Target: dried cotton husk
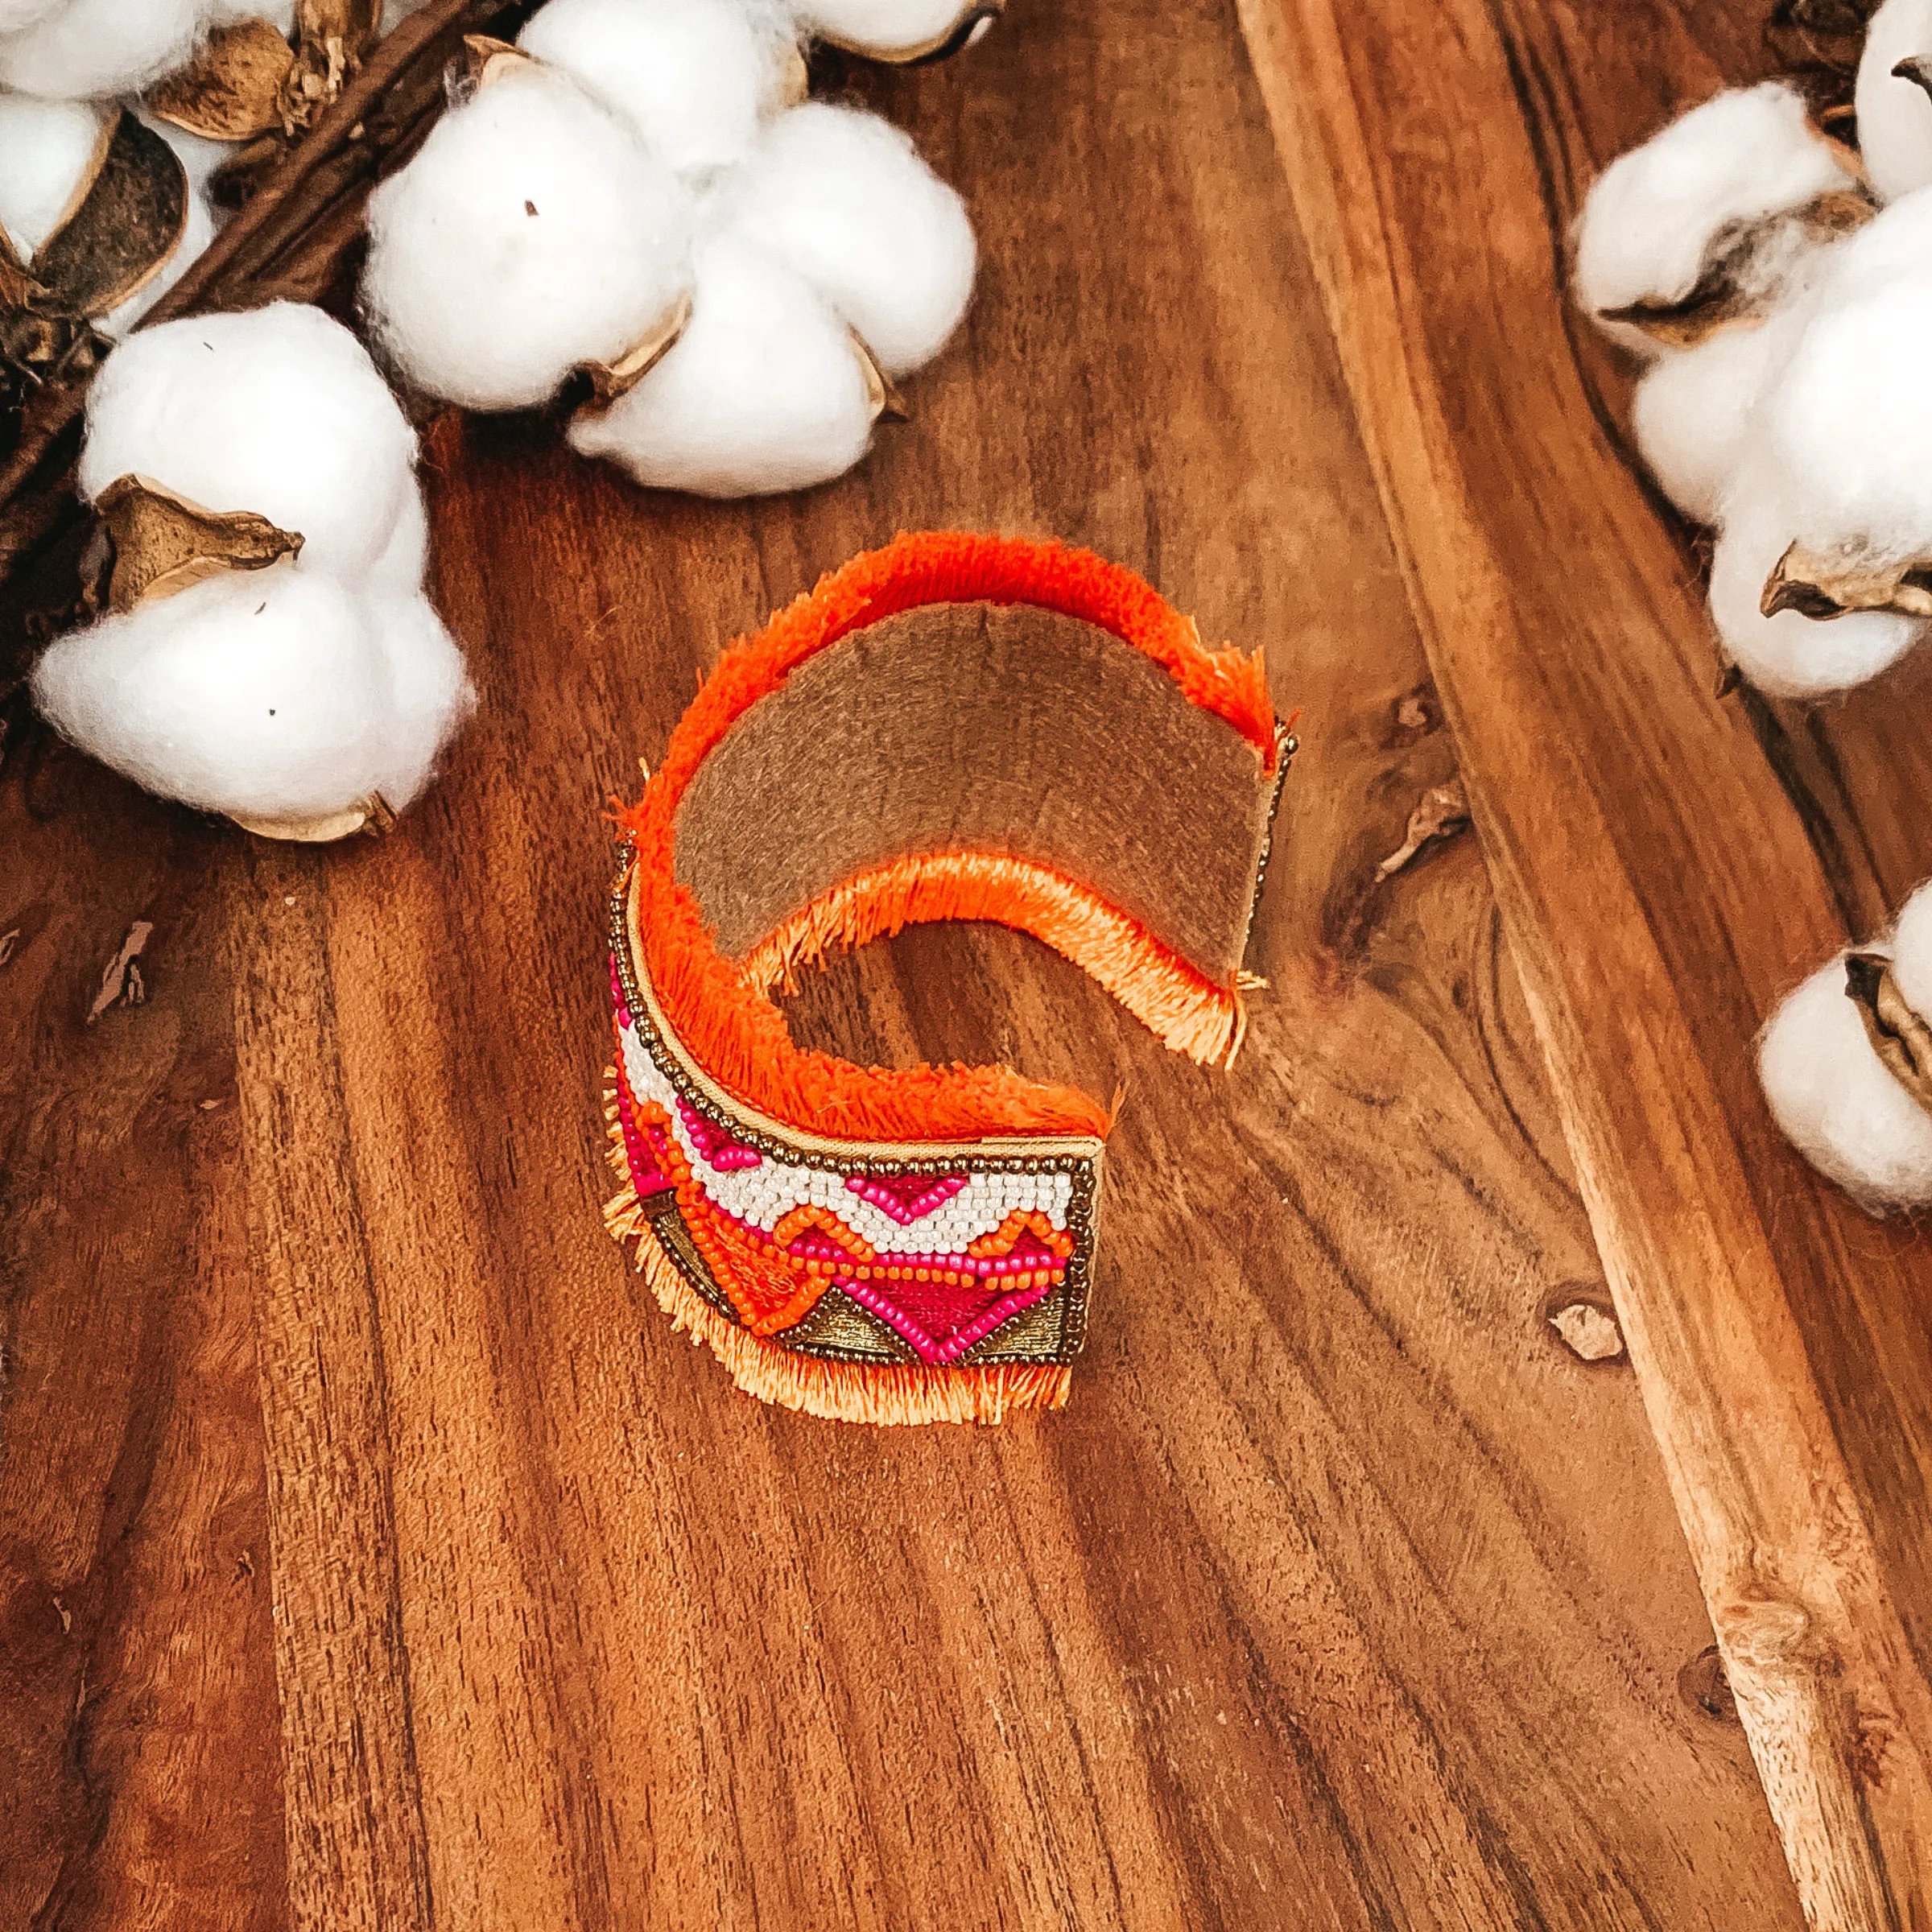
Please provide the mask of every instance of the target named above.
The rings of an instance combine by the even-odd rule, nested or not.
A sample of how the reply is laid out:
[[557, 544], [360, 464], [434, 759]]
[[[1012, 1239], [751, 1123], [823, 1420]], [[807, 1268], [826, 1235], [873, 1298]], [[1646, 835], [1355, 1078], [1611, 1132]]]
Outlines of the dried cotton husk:
[[299, 552], [303, 539], [299, 533], [285, 532], [254, 512], [213, 512], [146, 478], [129, 475], [116, 479], [98, 497], [95, 506], [113, 543], [113, 561], [107, 602], [111, 612], [123, 613], [148, 601], [174, 594], [223, 571], [258, 569]]
[[1004, 11], [1005, 0], [807, 0], [796, 9], [800, 24], [816, 39], [865, 59], [894, 64], [923, 64], [948, 58], [981, 39]]
[[[167, 142], [124, 109], [101, 114], [93, 145], [67, 192], [65, 208], [48, 223], [36, 218], [30, 247], [0, 226], [0, 369], [38, 386], [97, 360], [105, 335], [128, 324], [171, 263], [184, 267], [192, 224], [207, 232], [207, 215], [192, 193], [184, 167]], [[0, 112], [0, 127], [28, 141], [47, 130], [20, 126], [23, 119], [80, 134], [94, 110], [84, 104], [15, 101]], [[58, 176], [50, 175], [44, 186], [54, 190]]]

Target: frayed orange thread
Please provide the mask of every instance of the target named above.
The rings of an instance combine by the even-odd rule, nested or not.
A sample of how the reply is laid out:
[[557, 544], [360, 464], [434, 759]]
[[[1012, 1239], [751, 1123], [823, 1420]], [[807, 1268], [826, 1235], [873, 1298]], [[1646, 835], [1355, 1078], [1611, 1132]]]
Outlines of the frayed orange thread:
[[915, 1425], [941, 1422], [997, 1423], [1010, 1411], [1030, 1408], [1060, 1409], [1071, 1390], [1071, 1368], [1055, 1364], [1009, 1364], [981, 1366], [872, 1365], [803, 1356], [729, 1323], [694, 1291], [647, 1228], [637, 1242], [637, 1265], [673, 1327], [706, 1344], [738, 1387], [761, 1401], [822, 1418], [880, 1426]]
[[[792, 668], [850, 632], [902, 611], [935, 602], [1028, 603], [1097, 625], [1162, 666], [1190, 701], [1221, 716], [1257, 748], [1265, 771], [1277, 769], [1278, 739], [1261, 654], [1207, 651], [1195, 626], [1136, 575], [1091, 554], [1054, 543], [958, 533], [923, 533], [856, 558], [774, 616], [765, 630], [729, 647], [673, 734], [664, 759], [637, 804], [617, 814], [618, 828], [632, 844], [643, 969], [673, 1030], [716, 1083], [770, 1118], [833, 1138], [947, 1142], [1015, 1135], [1105, 1137], [1109, 1113], [1074, 1088], [1027, 1080], [1005, 1067], [865, 1070], [795, 1046], [778, 1012], [716, 950], [691, 892], [675, 879], [673, 827], [677, 805], [699, 767], [739, 716], [782, 684]], [[1245, 1033], [1246, 1017], [1236, 989], [1190, 986], [1153, 969], [1154, 940], [1146, 934], [1113, 972], [1147, 1009], [1127, 1002], [1168, 1043], [1200, 1060], [1231, 1062]], [[1103, 964], [1108, 952], [1096, 927], [1081, 920], [1066, 935]], [[1031, 928], [1018, 910], [1007, 923]]]
[[1140, 576], [1091, 552], [1051, 542], [955, 532], [905, 534], [877, 551], [860, 554], [774, 614], [761, 631], [739, 638], [724, 650], [675, 732], [655, 779], [668, 785], [674, 804], [700, 764], [739, 716], [779, 686], [796, 666], [852, 631], [924, 605], [958, 602], [1029, 605], [1094, 624], [1160, 664], [1191, 704], [1223, 717], [1259, 750], [1268, 773], [1277, 767], [1278, 737], [1262, 653], [1207, 650], [1193, 620], [1179, 613]]
[[819, 964], [835, 948], [853, 948], [916, 923], [950, 920], [992, 921], [1029, 932], [1080, 967], [1168, 1046], [1203, 1064], [1231, 1064], [1245, 1028], [1241, 985], [1221, 987], [1091, 890], [1039, 863], [993, 852], [947, 852], [902, 859], [856, 876], [819, 897], [769, 935], [741, 963], [745, 976], [759, 990], [795, 990], [799, 968]]
[[746, 980], [741, 967], [720, 956], [687, 889], [669, 880], [669, 828], [653, 827], [650, 844], [639, 841], [635, 861], [639, 903], [633, 934], [642, 956], [638, 963], [683, 1051], [717, 1086], [770, 1119], [829, 1138], [865, 1142], [954, 1143], [1015, 1136], [1104, 1137], [1107, 1115], [1090, 1097], [1071, 1088], [1035, 1082], [1001, 1066], [863, 1069], [832, 1055], [799, 1048], [775, 1006]]

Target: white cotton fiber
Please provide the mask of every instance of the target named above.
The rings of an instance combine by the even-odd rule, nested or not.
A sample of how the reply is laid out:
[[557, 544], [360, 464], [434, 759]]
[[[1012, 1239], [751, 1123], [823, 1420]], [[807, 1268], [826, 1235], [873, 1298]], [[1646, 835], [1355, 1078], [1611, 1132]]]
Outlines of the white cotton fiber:
[[1857, 612], [1822, 621], [1787, 609], [1767, 619], [1760, 609], [1765, 586], [1774, 567], [1794, 539], [1794, 518], [1785, 481], [1772, 463], [1754, 456], [1739, 474], [1723, 510], [1723, 527], [1713, 554], [1709, 595], [1711, 614], [1725, 650], [1753, 685], [1770, 695], [1790, 697], [1818, 696], [1855, 686], [1877, 675], [1919, 642], [1927, 630], [1923, 621], [1885, 612]]
[[776, 7], [744, 0], [550, 0], [523, 30], [517, 43], [526, 52], [563, 70], [642, 135], [658, 156], [682, 174], [702, 175], [741, 159], [756, 137], [762, 117], [774, 102], [786, 58], [794, 47], [788, 22]]
[[1870, 184], [1880, 200], [1887, 201], [1932, 182], [1932, 100], [1915, 81], [1894, 74], [1894, 68], [1909, 56], [1932, 56], [1932, 0], [1886, 0], [1870, 20], [1856, 81], [1855, 106], [1860, 153]]
[[1908, 1005], [1919, 1016], [1932, 1020], [1932, 890], [1922, 885], [1909, 896], [1897, 914], [1889, 949], [1895, 985]]
[[297, 0], [203, 0], [202, 12], [204, 24], [211, 27], [254, 18], [264, 19], [285, 34], [294, 31]]
[[425, 597], [416, 596], [372, 598], [368, 609], [383, 659], [388, 684], [387, 704], [382, 720], [381, 745], [374, 787], [392, 809], [399, 811], [416, 798], [428, 782], [441, 747], [474, 707], [476, 698], [460, 650]]
[[1779, 365], [1797, 332], [1798, 318], [1786, 312], [1754, 328], [1727, 329], [1690, 348], [1658, 357], [1639, 382], [1633, 404], [1633, 428], [1640, 450], [1665, 492], [1685, 514], [1699, 523], [1715, 523], [1729, 486], [1744, 457], [1752, 415], [1772, 372]]
[[687, 282], [689, 198], [675, 178], [631, 133], [563, 73], [533, 64], [512, 68], [440, 119], [418, 155], [370, 198], [370, 245], [361, 297], [381, 343], [408, 378], [430, 392], [474, 409], [530, 407], [548, 398], [579, 363], [615, 361], [640, 341], [675, 303]]
[[1808, 978], [1787, 997], [1765, 1030], [1759, 1047], [1759, 1076], [1779, 1129], [1814, 1165], [1871, 1209], [1932, 1201], [1932, 1121], [1880, 1059], [1847, 990], [1843, 956]]
[[103, 125], [103, 111], [89, 101], [47, 100], [23, 95], [0, 93], [0, 224], [23, 261], [29, 262], [72, 208], [97, 147]]
[[90, 388], [79, 482], [90, 500], [122, 474], [142, 475], [211, 510], [252, 510], [305, 539], [302, 568], [355, 577], [381, 555], [414, 491], [415, 435], [361, 346], [349, 332], [313, 308], [279, 303], [257, 311], [188, 318], [137, 332], [106, 361]]
[[194, 805], [254, 819], [300, 819], [341, 810], [378, 790], [398, 809], [422, 787], [438, 746], [469, 702], [459, 656], [425, 605], [410, 612], [366, 600], [342, 583], [283, 564], [258, 572], [227, 573], [56, 641], [33, 672], [32, 692], [43, 712], [70, 739], [150, 789]]
[[643, 484], [714, 496], [755, 495], [806, 487], [841, 473], [865, 453], [872, 418], [863, 373], [847, 327], [804, 283], [745, 244], [728, 236], [712, 243], [699, 258], [691, 317], [684, 332], [654, 369], [605, 411], [580, 411], [570, 427], [570, 442], [582, 453], [617, 460]]
[[1576, 281], [1580, 298], [1592, 312], [1615, 311], [1645, 300], [1669, 303], [1682, 299], [1695, 288], [1712, 241], [1727, 227], [1801, 206], [1823, 192], [1854, 185], [1827, 146], [1811, 131], [1801, 97], [1781, 83], [1769, 82], [1753, 89], [1725, 92], [1684, 115], [1642, 147], [1620, 158], [1597, 180], [1586, 201], [1577, 237]]
[[807, 280], [863, 338], [889, 376], [901, 376], [931, 359], [957, 326], [970, 299], [976, 259], [973, 233], [960, 197], [929, 170], [903, 132], [869, 113], [807, 102], [775, 118], [733, 186], [733, 232]]
[[890, 54], [923, 48], [945, 38], [969, 10], [968, 0], [803, 0], [795, 10], [800, 26], [810, 33], [859, 50]]
[[32, 25], [66, 3], [66, 0], [0, 0], [0, 35], [10, 35]]
[[1880, 209], [1873, 218], [1823, 251], [1818, 258], [1823, 271], [1812, 278], [1817, 301], [1835, 303], [1886, 288], [1901, 279], [1932, 272], [1932, 187], [1908, 193]]
[[52, 97], [105, 97], [137, 92], [183, 63], [192, 51], [201, 24], [200, 0], [65, 0], [65, 3], [18, 31], [0, 35], [0, 88]]
[[1924, 380], [1927, 345], [1932, 342], [1932, 273], [1922, 270], [1843, 299], [1827, 283], [1767, 402], [1764, 425], [1771, 448], [1793, 483], [1794, 535], [1816, 550], [1847, 545], [1875, 555], [1907, 556], [1932, 548], [1932, 386]]
[[404, 492], [395, 522], [378, 555], [357, 580], [359, 587], [378, 597], [408, 598], [419, 595], [423, 588], [428, 556], [428, 523], [419, 486]]

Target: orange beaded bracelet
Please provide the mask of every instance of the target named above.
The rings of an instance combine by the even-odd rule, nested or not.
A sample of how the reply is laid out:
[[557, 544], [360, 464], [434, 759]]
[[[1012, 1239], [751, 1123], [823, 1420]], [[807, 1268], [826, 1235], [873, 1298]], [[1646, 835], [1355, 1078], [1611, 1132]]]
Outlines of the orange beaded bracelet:
[[996, 1067], [869, 1070], [796, 1046], [767, 990], [826, 952], [931, 919], [991, 919], [1031, 932], [1084, 968], [1171, 1046], [1205, 1063], [1231, 1059], [1243, 1030], [1241, 960], [1292, 741], [1275, 720], [1259, 658], [1205, 650], [1193, 627], [1133, 573], [1055, 544], [933, 533], [860, 556], [724, 653], [621, 829], [630, 850], [610, 915], [617, 1053], [608, 1099], [613, 1162], [625, 1184], [605, 1213], [676, 1325], [703, 1336], [743, 1389], [809, 1413], [873, 1423], [999, 1418], [1009, 1408], [1063, 1404], [1087, 1325], [1107, 1111], [1087, 1095]]

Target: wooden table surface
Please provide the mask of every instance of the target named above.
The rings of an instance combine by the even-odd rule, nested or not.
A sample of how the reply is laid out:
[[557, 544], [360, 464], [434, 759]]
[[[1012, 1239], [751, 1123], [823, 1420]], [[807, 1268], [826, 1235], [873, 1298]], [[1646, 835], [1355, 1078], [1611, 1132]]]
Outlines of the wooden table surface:
[[[1749, 1040], [1778, 991], [1932, 870], [1923, 663], [1822, 712], [1717, 699], [1689, 544], [1633, 473], [1619, 423], [1627, 378], [1563, 305], [1560, 239], [1593, 171], [1677, 106], [1763, 68], [1757, 5], [1659, 0], [1022, 0], [969, 58], [861, 84], [969, 198], [984, 255], [972, 320], [860, 472], [800, 499], [720, 506], [639, 493], [531, 422], [440, 419], [425, 439], [439, 602], [470, 651], [484, 703], [436, 791], [386, 840], [291, 849], [142, 797], [11, 712], [0, 784], [0, 1928], [64, 1932], [728, 1927], [1742, 1928], [1932, 1926], [1932, 1355], [1924, 1232], [1864, 1219], [1789, 1154], [1756, 1096]], [[801, 1038], [881, 1061], [993, 1057], [1127, 1097], [1114, 1141], [1093, 1337], [1067, 1411], [999, 1427], [867, 1433], [758, 1407], [667, 1326], [601, 1229], [605, 799], [632, 789], [720, 646], [857, 549], [923, 525], [1056, 534], [1136, 567], [1219, 641], [1266, 646], [1277, 700], [1304, 715], [1258, 935], [1266, 992], [1232, 1075], [1179, 1061], [1044, 947], [996, 929], [916, 931], [839, 964], [791, 1003]], [[1477, 828], [1378, 881], [1420, 795], [1460, 769]], [[1576, 1300], [1616, 1307], [1629, 1354], [1586, 1363], [1546, 1319]], [[137, 922], [141, 997], [90, 1010]]]

